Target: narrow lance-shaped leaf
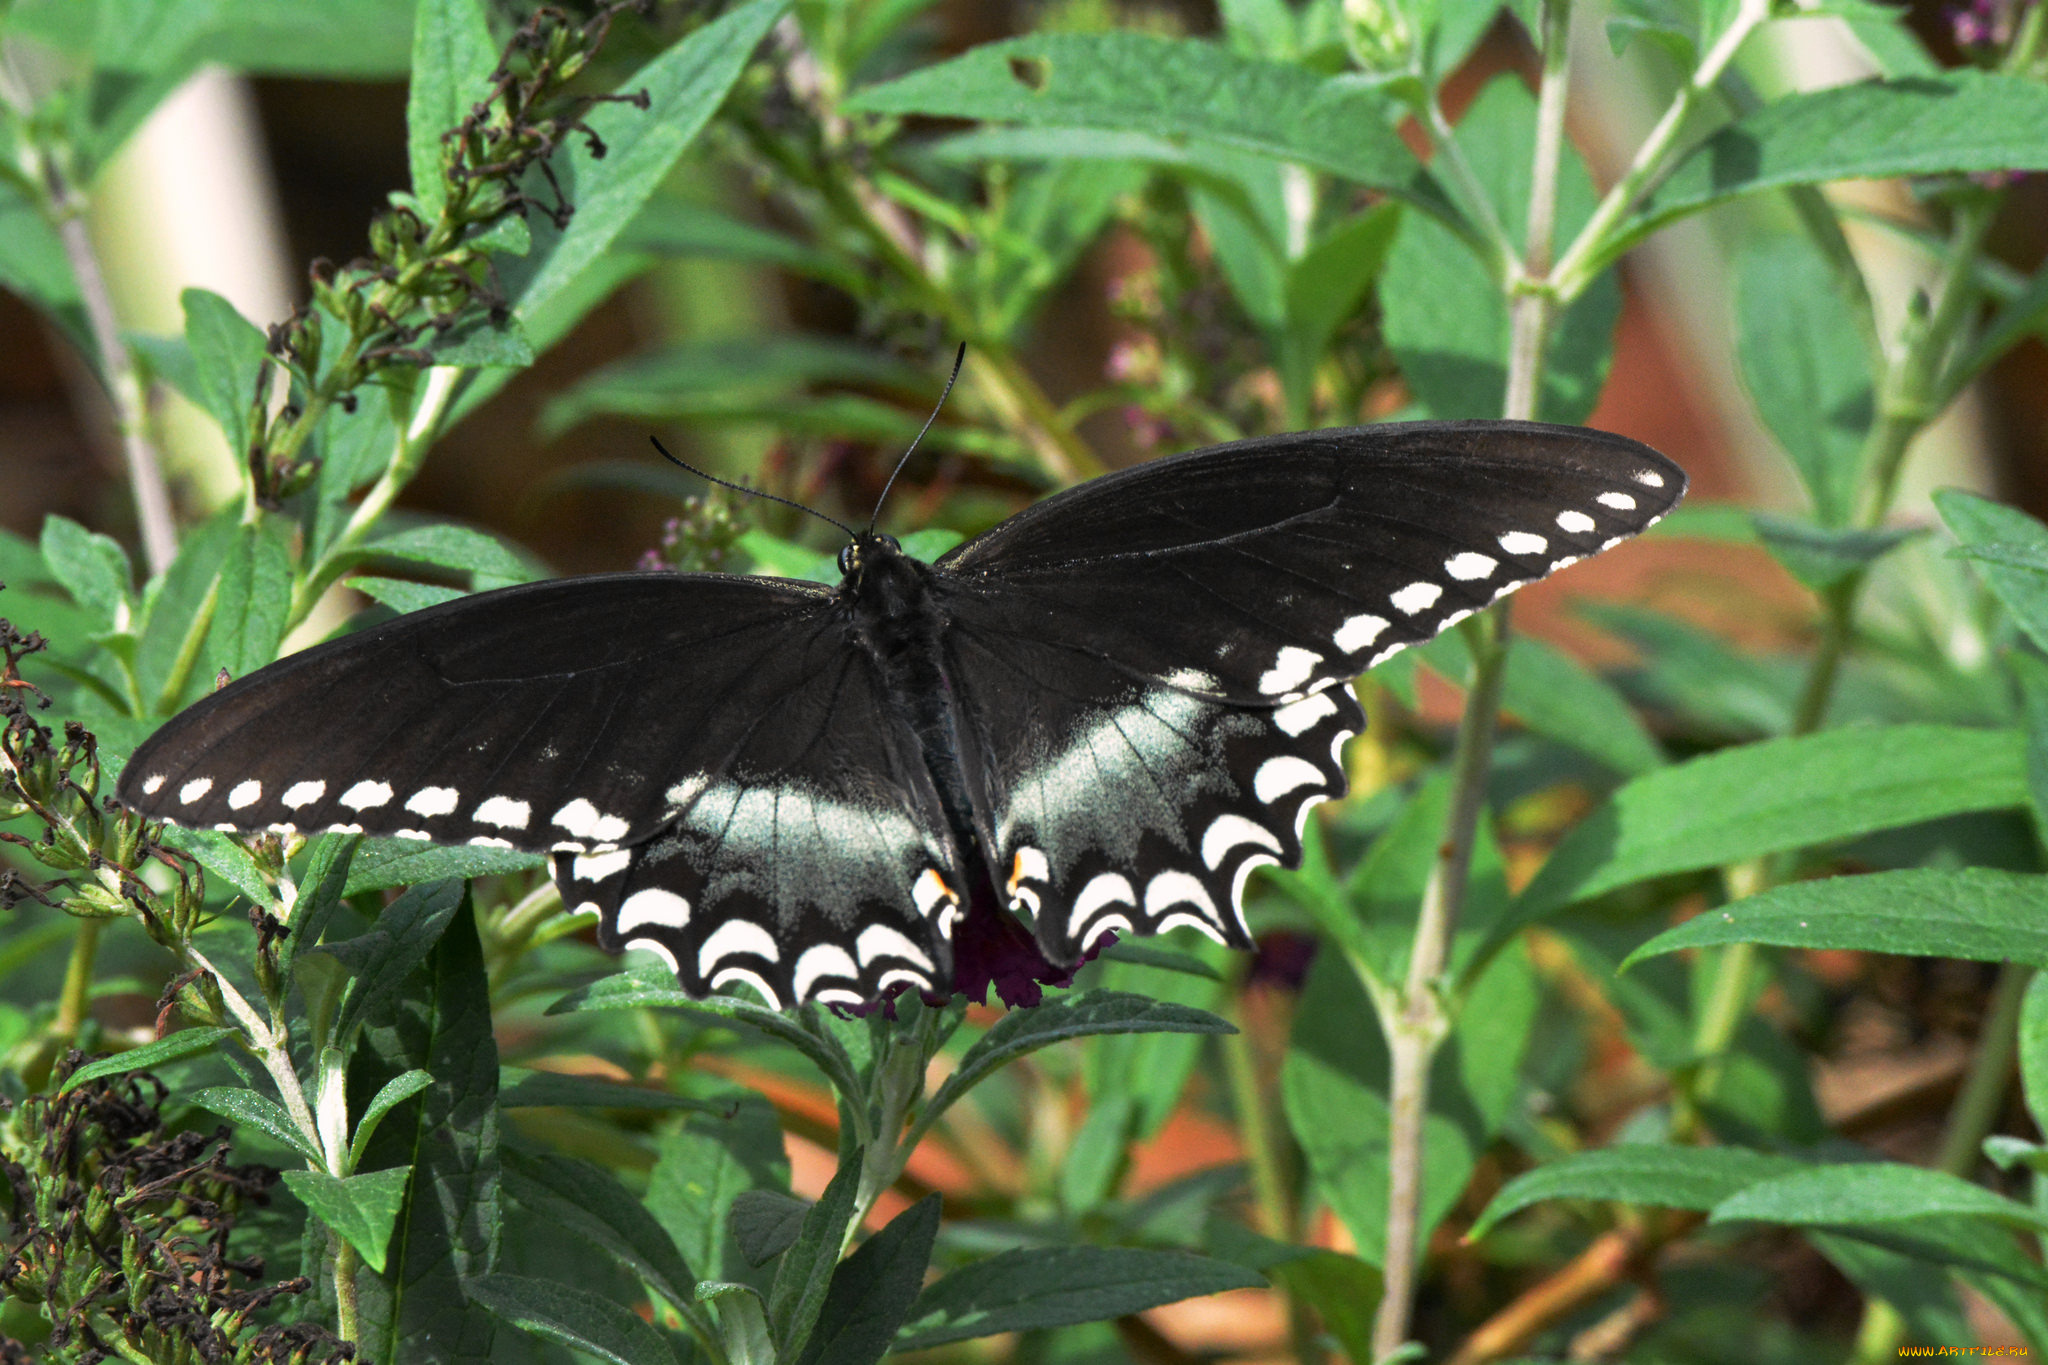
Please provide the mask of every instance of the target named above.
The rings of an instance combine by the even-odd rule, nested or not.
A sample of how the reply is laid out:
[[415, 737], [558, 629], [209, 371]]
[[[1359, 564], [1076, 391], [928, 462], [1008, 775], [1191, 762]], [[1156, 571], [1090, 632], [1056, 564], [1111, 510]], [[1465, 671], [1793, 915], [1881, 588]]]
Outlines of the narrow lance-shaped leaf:
[[1002, 1253], [948, 1274], [923, 1292], [895, 1343], [896, 1351], [922, 1350], [945, 1343], [1008, 1332], [1056, 1327], [1116, 1318], [1185, 1299], [1265, 1284], [1262, 1276], [1227, 1262], [1179, 1251], [1093, 1246], [1035, 1248]]
[[1787, 884], [1707, 912], [1657, 936], [1631, 954], [1624, 964], [1686, 948], [1745, 942], [1791, 947], [1841, 949], [2048, 966], [2048, 876], [1967, 867], [1956, 871], [1911, 869]]
[[2021, 747], [2012, 731], [1929, 725], [1901, 725], [1836, 731], [1752, 744], [1651, 773], [1628, 784], [1570, 834], [1518, 900], [1514, 921], [1524, 923], [1565, 905], [1645, 879], [1832, 841], [1958, 813], [2014, 807], [2026, 801]]
[[659, 1332], [630, 1309], [596, 1293], [555, 1281], [505, 1274], [491, 1274], [467, 1279], [461, 1287], [468, 1298], [499, 1318], [532, 1335], [570, 1347], [611, 1365], [678, 1365], [678, 1354]]
[[1301, 66], [1251, 59], [1208, 42], [1112, 32], [1095, 35], [1038, 35], [979, 45], [958, 57], [856, 93], [846, 106], [852, 110], [1159, 134], [1209, 142], [1298, 163], [1393, 192], [1455, 222], [1441, 192], [1394, 132], [1393, 107], [1380, 89], [1352, 77], [1323, 77]]

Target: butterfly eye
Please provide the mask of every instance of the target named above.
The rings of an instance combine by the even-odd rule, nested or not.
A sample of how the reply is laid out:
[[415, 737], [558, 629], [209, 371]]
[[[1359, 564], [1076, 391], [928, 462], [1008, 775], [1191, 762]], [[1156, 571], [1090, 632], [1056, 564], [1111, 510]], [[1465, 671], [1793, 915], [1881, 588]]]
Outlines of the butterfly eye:
[[899, 541], [896, 537], [884, 534], [876, 537], [878, 543], [892, 551], [900, 551], [901, 547]]
[[843, 575], [852, 575], [859, 561], [855, 544], [849, 543], [840, 550], [838, 561], [838, 567]]

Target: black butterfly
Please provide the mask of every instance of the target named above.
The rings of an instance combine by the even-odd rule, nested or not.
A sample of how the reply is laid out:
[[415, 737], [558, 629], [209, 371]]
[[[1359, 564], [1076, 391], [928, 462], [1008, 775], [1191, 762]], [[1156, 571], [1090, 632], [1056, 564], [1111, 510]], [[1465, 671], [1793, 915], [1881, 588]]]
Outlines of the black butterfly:
[[652, 949], [695, 995], [748, 983], [770, 1001], [860, 1005], [904, 986], [1030, 1003], [1112, 931], [1149, 935], [1185, 924], [1239, 948], [1250, 946], [1240, 904], [1247, 875], [1261, 864], [1297, 865], [1308, 810], [1345, 790], [1341, 748], [1364, 724], [1348, 680], [1517, 588], [1644, 530], [1680, 500], [1686, 475], [1641, 443], [1574, 427], [1459, 421], [1326, 430], [1232, 443], [1119, 471], [1045, 500], [926, 565], [870, 530], [845, 545], [837, 588], [771, 578], [641, 572], [523, 585], [456, 600], [299, 653], [230, 685], [171, 720], [136, 752], [120, 779], [120, 799], [150, 816], [218, 830], [333, 830], [549, 852], [566, 905], [598, 917], [601, 945]]

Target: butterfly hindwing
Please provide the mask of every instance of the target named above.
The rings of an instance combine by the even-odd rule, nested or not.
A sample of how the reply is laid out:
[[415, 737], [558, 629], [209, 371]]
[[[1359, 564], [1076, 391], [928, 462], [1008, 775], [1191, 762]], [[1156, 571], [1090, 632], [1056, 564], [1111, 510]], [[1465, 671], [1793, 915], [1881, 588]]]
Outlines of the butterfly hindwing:
[[995, 866], [1011, 909], [1032, 916], [1041, 948], [1052, 962], [1071, 963], [1108, 930], [1155, 935], [1184, 923], [1236, 948], [1251, 946], [1241, 907], [1245, 879], [1256, 866], [1299, 863], [1303, 823], [1312, 806], [1343, 792], [1342, 745], [1364, 725], [1348, 685], [1325, 687], [1283, 706], [1249, 706], [1137, 674], [1077, 651], [979, 627], [970, 601], [956, 600], [950, 654], [991, 819]]

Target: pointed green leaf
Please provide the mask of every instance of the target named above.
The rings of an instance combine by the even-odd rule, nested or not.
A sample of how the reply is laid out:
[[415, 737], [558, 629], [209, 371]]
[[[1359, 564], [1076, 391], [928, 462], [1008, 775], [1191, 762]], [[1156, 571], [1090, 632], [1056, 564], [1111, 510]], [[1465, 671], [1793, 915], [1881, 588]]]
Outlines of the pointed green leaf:
[[875, 1365], [887, 1352], [921, 1292], [940, 1220], [942, 1200], [934, 1193], [905, 1210], [836, 1268], [815, 1329], [795, 1365]]
[[372, 1272], [383, 1273], [391, 1235], [402, 1207], [411, 1169], [399, 1167], [342, 1178], [315, 1171], [289, 1171], [282, 1174], [283, 1183], [325, 1224], [355, 1248]]
[[2048, 966], [2048, 876], [2007, 872], [1986, 868], [1951, 870], [1910, 869], [1792, 883], [1702, 913], [1640, 946], [1623, 964], [1685, 948], [1741, 942], [1824, 949], [1838, 949]]
[[950, 1273], [923, 1291], [895, 1343], [895, 1351], [910, 1351], [1004, 1332], [1039, 1329], [1112, 1319], [1181, 1300], [1266, 1284], [1263, 1277], [1230, 1263], [1186, 1252], [1099, 1246], [1037, 1247], [1002, 1253]]
[[1805, 1170], [1808, 1164], [1797, 1159], [1733, 1147], [1697, 1147], [1626, 1143], [1607, 1148], [1570, 1154], [1517, 1176], [1497, 1193], [1470, 1230], [1470, 1239], [1479, 1240], [1510, 1215], [1543, 1201], [1558, 1199], [1601, 1200], [1648, 1207], [1708, 1210], [1756, 1183]]
[[1837, 1226], [1898, 1223], [1939, 1215], [1957, 1215], [1992, 1219], [2012, 1226], [2048, 1230], [2048, 1211], [2036, 1209], [1944, 1172], [1890, 1162], [1831, 1164], [1758, 1182], [1714, 1205], [1710, 1222], [1755, 1221], [1797, 1225]]
[[505, 1188], [514, 1200], [552, 1225], [570, 1231], [610, 1255], [680, 1312], [688, 1312], [695, 1304], [696, 1276], [654, 1216], [610, 1173], [591, 1163], [567, 1158], [506, 1153]]
[[219, 1027], [202, 1027], [181, 1030], [166, 1037], [130, 1050], [90, 1062], [74, 1071], [62, 1084], [58, 1093], [66, 1094], [87, 1082], [111, 1075], [119, 1075], [169, 1063], [212, 1048], [226, 1038], [235, 1036], [235, 1029]]
[[1935, 504], [1945, 523], [1967, 551], [1972, 552], [1974, 567], [2030, 640], [2048, 651], [2048, 527], [2022, 511], [1960, 490], [1942, 490], [1934, 495]]
[[462, 1292], [492, 1314], [531, 1335], [565, 1345], [611, 1365], [681, 1365], [677, 1353], [660, 1332], [629, 1309], [595, 1293], [555, 1281], [498, 1273], [464, 1279]]
[[411, 78], [408, 91], [407, 136], [413, 191], [423, 219], [430, 225], [440, 213], [445, 199], [443, 134], [455, 129], [475, 105], [490, 96], [489, 77], [498, 60], [498, 45], [492, 40], [486, 7], [477, 0], [419, 0], [414, 17]]
[[238, 1086], [205, 1087], [182, 1096], [187, 1102], [239, 1124], [258, 1129], [283, 1145], [298, 1152], [314, 1163], [324, 1165], [325, 1157], [314, 1138], [299, 1129], [281, 1103], [260, 1091]]

